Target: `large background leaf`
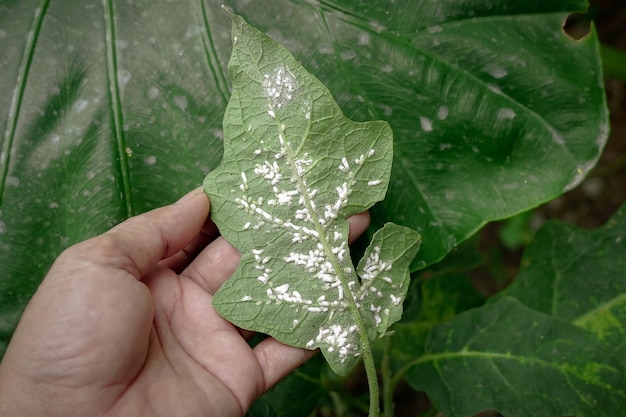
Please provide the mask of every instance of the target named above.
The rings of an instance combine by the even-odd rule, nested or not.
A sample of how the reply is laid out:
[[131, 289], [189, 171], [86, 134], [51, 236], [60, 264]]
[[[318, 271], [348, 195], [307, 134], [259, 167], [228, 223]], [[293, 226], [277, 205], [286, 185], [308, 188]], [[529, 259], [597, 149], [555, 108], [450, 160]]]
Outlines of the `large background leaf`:
[[500, 295], [513, 296], [532, 309], [554, 316], [578, 326], [590, 332], [600, 340], [606, 349], [618, 357], [622, 362], [626, 363], [626, 272], [626, 205], [622, 207], [603, 227], [591, 231], [577, 228], [571, 225], [559, 222], [550, 222], [543, 226], [525, 252], [520, 272], [515, 282]]
[[481, 306], [484, 302], [484, 298], [476, 290], [469, 279], [461, 274], [441, 272], [423, 282], [414, 280], [410, 289], [415, 293], [416, 301], [409, 298], [405, 304], [405, 311], [402, 320], [393, 326], [393, 333], [389, 336], [390, 340], [382, 339], [377, 346], [379, 354], [384, 348], [384, 344], [390, 343], [389, 353], [389, 367], [394, 374], [399, 372], [417, 358], [424, 354], [425, 342], [430, 330], [435, 326], [453, 319], [456, 315], [472, 308]]
[[[560, 26], [569, 12], [585, 8], [584, 0], [501, 2], [460, 0], [399, 2], [365, 1], [322, 2], [296, 1], [251, 2], [240, 0], [229, 4], [255, 25], [286, 45], [305, 66], [327, 84], [348, 117], [358, 120], [385, 118], [394, 128], [396, 160], [387, 201], [374, 212], [374, 223], [390, 220], [418, 229], [425, 239], [416, 268], [435, 262], [487, 221], [513, 214], [551, 198], [576, 184], [594, 164], [605, 141], [607, 127], [595, 34], [578, 43], [563, 36]], [[5, 342], [21, 310], [55, 256], [66, 246], [102, 231], [126, 217], [169, 202], [200, 183], [204, 175], [221, 159], [221, 120], [229, 93], [224, 71], [230, 51], [229, 22], [217, 1], [31, 1], [0, 0], [0, 277], [0, 328]]]
[[610, 417], [621, 414], [626, 406], [626, 392], [624, 388], [624, 368], [622, 363], [603, 348], [600, 343], [586, 332], [572, 325], [526, 307], [512, 297], [504, 297], [500, 301], [460, 314], [451, 321], [432, 328], [425, 345], [426, 354], [416, 359], [406, 378], [414, 388], [426, 390], [438, 409], [447, 417], [469, 417], [480, 411], [493, 408], [508, 417], [554, 417], [575, 415], [581, 417]]

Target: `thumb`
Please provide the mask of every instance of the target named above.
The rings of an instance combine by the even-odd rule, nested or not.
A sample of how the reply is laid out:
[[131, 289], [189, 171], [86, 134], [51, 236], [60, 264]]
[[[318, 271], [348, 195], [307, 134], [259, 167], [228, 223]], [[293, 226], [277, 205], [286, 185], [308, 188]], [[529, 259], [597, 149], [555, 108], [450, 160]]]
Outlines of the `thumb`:
[[186, 195], [174, 204], [156, 209], [129, 219], [103, 234], [80, 244], [72, 252], [85, 250], [86, 256], [96, 256], [100, 259], [92, 259], [93, 264], [102, 261], [104, 265], [125, 270], [135, 277], [139, 279], [160, 261], [183, 249], [193, 238], [197, 236], [209, 214], [210, 204], [208, 197], [201, 188], [197, 188]]

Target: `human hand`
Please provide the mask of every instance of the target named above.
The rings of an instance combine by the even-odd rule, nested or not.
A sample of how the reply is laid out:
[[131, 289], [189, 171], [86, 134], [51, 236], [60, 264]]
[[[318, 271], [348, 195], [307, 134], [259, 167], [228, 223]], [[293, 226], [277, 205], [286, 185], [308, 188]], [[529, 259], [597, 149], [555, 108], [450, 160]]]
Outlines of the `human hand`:
[[[286, 346], [269, 337], [251, 349], [247, 342], [250, 333], [237, 328], [218, 315], [212, 306], [212, 295], [235, 270], [240, 257], [237, 251], [217, 234], [215, 226], [207, 219], [210, 202], [202, 190], [195, 190], [173, 205], [160, 208], [127, 220], [104, 234], [69, 248], [59, 256], [25, 310], [0, 367], [0, 413], [3, 417], [20, 416], [243, 416], [253, 401], [312, 355], [312, 351]], [[366, 229], [370, 218], [366, 213], [349, 218], [352, 239]]]

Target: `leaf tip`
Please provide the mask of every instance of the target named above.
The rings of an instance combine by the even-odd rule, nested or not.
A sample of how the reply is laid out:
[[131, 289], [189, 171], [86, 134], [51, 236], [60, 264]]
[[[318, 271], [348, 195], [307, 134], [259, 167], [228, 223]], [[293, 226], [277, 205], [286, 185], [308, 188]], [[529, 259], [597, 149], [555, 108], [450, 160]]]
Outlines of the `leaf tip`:
[[236, 16], [235, 15], [232, 9], [225, 5], [226, 4], [221, 4], [221, 9], [230, 16], [232, 17]]

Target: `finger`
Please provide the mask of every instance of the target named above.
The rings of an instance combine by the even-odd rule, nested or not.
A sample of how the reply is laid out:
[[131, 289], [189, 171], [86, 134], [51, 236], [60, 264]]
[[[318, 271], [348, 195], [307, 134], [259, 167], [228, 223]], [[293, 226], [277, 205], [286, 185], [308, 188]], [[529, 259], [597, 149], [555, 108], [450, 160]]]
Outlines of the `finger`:
[[207, 219], [200, 232], [185, 248], [171, 256], [159, 262], [159, 265], [179, 273], [186, 268], [189, 264], [208, 244], [219, 236], [219, 232], [216, 226], [210, 218]]
[[264, 383], [264, 391], [268, 390], [290, 373], [316, 354], [317, 350], [310, 350], [288, 346], [279, 342], [271, 337], [269, 337], [264, 340], [254, 347], [253, 351], [257, 358], [259, 365], [263, 371]]
[[194, 281], [209, 293], [214, 294], [218, 289], [235, 271], [239, 263], [241, 256], [237, 250], [223, 238], [219, 237], [209, 244], [183, 272], [182, 275]]
[[210, 203], [205, 193], [200, 188], [191, 192], [173, 205], [162, 207], [126, 220], [109, 231], [101, 235], [79, 244], [67, 250], [65, 256], [75, 260], [86, 258], [92, 263], [124, 270], [139, 279], [161, 260], [168, 257], [181, 250], [186, 246], [198, 235], [209, 213]]
[[370, 215], [368, 211], [347, 217], [347, 221], [349, 222], [349, 244], [351, 244], [357, 239], [366, 231], [369, 226], [370, 220]]
[[[238, 251], [223, 238], [218, 238], [208, 245], [185, 270], [182, 275], [191, 279], [213, 295], [221, 285], [233, 274], [237, 267], [241, 257]], [[368, 228], [370, 216], [368, 212], [364, 212], [348, 217], [350, 231], [349, 236], [349, 243], [353, 242]]]

